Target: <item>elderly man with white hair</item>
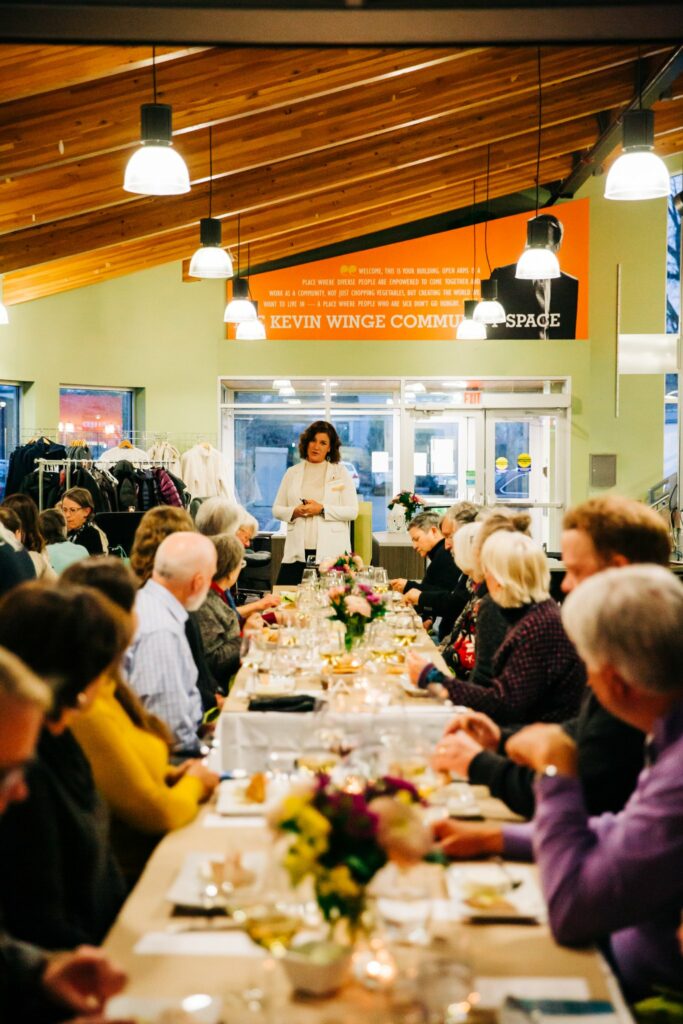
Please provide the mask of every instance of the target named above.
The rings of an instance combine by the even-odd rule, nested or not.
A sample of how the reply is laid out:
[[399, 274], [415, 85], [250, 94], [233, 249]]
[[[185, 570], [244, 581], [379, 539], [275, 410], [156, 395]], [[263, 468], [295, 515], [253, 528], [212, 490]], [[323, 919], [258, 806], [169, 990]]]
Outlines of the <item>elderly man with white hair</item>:
[[[556, 940], [572, 946], [607, 940], [628, 997], [646, 997], [655, 986], [681, 987], [683, 959], [677, 937], [683, 903], [683, 586], [667, 569], [649, 564], [608, 570], [588, 578], [569, 595], [562, 610], [563, 624], [587, 667], [589, 685], [604, 708], [648, 735], [646, 765], [639, 777], [636, 789], [620, 813], [588, 817], [578, 773], [576, 744], [560, 726], [532, 725], [508, 741], [507, 755], [539, 773], [536, 788], [537, 811], [533, 826], [533, 851], [539, 867], [551, 927]], [[455, 857], [487, 852], [522, 857], [531, 853], [529, 826], [469, 826], [448, 822], [435, 826], [444, 851]]]
[[197, 610], [204, 602], [216, 570], [216, 549], [209, 539], [197, 533], [179, 532], [167, 537], [157, 549], [152, 576], [137, 594], [135, 608], [138, 618], [138, 629], [126, 656], [126, 669], [128, 680], [148, 709], [166, 722], [175, 736], [177, 752], [196, 754], [200, 748], [197, 734], [202, 718], [202, 701], [197, 685], [198, 672], [185, 633], [185, 625], [189, 612]]

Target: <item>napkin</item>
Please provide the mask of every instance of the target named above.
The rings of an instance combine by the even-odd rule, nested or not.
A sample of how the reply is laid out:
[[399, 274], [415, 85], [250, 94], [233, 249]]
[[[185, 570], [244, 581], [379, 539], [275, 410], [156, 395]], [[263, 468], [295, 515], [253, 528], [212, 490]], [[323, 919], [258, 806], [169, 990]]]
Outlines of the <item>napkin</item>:
[[310, 695], [301, 695], [283, 696], [277, 697], [251, 698], [248, 707], [248, 711], [273, 712], [292, 712], [297, 713], [314, 711], [316, 704], [316, 699]]
[[211, 930], [204, 931], [176, 932], [151, 932], [144, 934], [135, 946], [133, 952], [139, 955], [173, 956], [178, 955], [203, 956], [217, 956], [224, 955], [246, 957], [261, 957], [265, 955], [265, 951], [256, 945], [242, 932]]

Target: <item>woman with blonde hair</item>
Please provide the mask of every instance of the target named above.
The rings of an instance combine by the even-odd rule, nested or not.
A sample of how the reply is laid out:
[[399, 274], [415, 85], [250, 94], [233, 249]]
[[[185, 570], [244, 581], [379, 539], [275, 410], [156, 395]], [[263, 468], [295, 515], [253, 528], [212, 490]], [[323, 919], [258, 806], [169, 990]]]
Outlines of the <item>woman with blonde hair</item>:
[[481, 549], [481, 563], [489, 594], [501, 611], [508, 624], [507, 632], [493, 659], [493, 678], [487, 687], [441, 675], [438, 680], [446, 689], [452, 702], [488, 713], [499, 724], [541, 721], [562, 722], [577, 712], [585, 682], [585, 669], [562, 626], [559, 608], [549, 595], [550, 576], [545, 553], [531, 538], [517, 532], [498, 530], [485, 541]]

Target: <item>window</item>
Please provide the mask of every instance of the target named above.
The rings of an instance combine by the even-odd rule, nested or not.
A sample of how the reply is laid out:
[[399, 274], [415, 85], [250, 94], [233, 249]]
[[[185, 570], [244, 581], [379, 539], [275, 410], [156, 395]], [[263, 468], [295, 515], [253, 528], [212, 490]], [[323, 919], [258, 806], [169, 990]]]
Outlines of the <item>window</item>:
[[0, 384], [0, 500], [4, 495], [10, 454], [19, 442], [20, 436], [20, 386], [8, 384]]
[[117, 446], [123, 439], [130, 438], [133, 428], [133, 391], [128, 389], [116, 389], [60, 387], [60, 415], [59, 430], [60, 440], [68, 446], [76, 440], [84, 440], [90, 448], [94, 456], [98, 456], [106, 449]]

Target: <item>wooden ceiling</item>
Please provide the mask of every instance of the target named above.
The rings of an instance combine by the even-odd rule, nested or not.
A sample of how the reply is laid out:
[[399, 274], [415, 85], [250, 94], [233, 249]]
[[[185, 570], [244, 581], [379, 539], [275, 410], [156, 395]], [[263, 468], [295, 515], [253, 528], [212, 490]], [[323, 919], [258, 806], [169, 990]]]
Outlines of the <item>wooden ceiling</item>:
[[[0, 264], [6, 304], [12, 305], [190, 256], [198, 244], [198, 219], [208, 215], [209, 126], [213, 137], [213, 215], [222, 218], [224, 240], [234, 255], [239, 212], [244, 261], [248, 242], [252, 267], [268, 265], [345, 241], [470, 207], [474, 181], [479, 199], [484, 199], [487, 146], [491, 145], [491, 199], [534, 189], [537, 135], [537, 55], [534, 47], [418, 48], [158, 48], [157, 58], [158, 101], [173, 104], [175, 145], [187, 161], [193, 186], [189, 195], [169, 198], [135, 198], [122, 190], [124, 168], [139, 139], [139, 106], [152, 97], [151, 52], [148, 46], [0, 45]], [[639, 54], [636, 45], [544, 46], [542, 50], [543, 116], [540, 181], [558, 190], [634, 98]], [[683, 151], [683, 76], [670, 75], [666, 97], [656, 102], [656, 149], [663, 154]], [[646, 82], [672, 66], [673, 47], [657, 42], [640, 48]]]

